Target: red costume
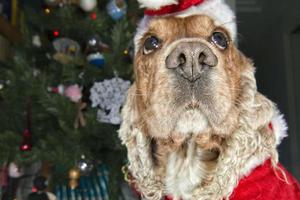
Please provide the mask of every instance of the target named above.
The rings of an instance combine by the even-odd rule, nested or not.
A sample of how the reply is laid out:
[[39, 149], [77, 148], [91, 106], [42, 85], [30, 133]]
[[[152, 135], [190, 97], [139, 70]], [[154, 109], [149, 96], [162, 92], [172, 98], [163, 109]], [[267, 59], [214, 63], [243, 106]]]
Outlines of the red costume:
[[[239, 183], [237, 187], [229, 200], [300, 200], [300, 184], [288, 171], [284, 169], [280, 163], [278, 166], [281, 170], [272, 168], [273, 167], [270, 160], [267, 160], [264, 164], [254, 169], [250, 175], [242, 179]], [[280, 171], [282, 170], [286, 176], [286, 181], [283, 174], [283, 173]]]

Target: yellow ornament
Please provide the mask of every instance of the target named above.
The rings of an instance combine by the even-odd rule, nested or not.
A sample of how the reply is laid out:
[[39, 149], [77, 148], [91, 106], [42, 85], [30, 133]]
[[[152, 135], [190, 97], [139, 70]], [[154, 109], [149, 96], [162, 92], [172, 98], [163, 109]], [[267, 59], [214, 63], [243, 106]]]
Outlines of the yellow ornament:
[[75, 189], [78, 185], [78, 183], [77, 179], [71, 179], [69, 182], [69, 186], [71, 189]]
[[80, 177], [80, 169], [76, 167], [74, 168], [72, 168], [69, 172], [69, 178], [72, 179], [79, 179]]
[[52, 11], [48, 8], [45, 8], [44, 10], [45, 14], [50, 14], [51, 12]]

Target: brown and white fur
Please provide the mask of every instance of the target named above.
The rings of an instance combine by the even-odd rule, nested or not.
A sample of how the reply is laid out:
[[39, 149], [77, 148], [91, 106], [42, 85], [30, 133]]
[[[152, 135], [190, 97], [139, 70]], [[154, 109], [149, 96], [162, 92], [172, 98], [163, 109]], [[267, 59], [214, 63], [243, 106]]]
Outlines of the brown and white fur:
[[[135, 82], [129, 90], [127, 100], [123, 110], [123, 121], [119, 134], [122, 141], [128, 149], [129, 169], [133, 176], [138, 190], [142, 193], [144, 199], [159, 200], [165, 195], [170, 194], [176, 199], [218, 200], [229, 198], [240, 179], [250, 173], [252, 169], [261, 164], [270, 157], [275, 165], [278, 161], [278, 155], [276, 147], [284, 135], [286, 128], [281, 116], [273, 103], [257, 91], [253, 63], [240, 52], [235, 46], [230, 35], [222, 25], [216, 25], [210, 17], [203, 15], [197, 15], [182, 18], [170, 17], [155, 17], [144, 21], [140, 28], [144, 33], [135, 37], [136, 53], [134, 65]], [[199, 42], [206, 45], [218, 59], [218, 64], [201, 75], [200, 79], [192, 84], [187, 81], [176, 76], [173, 70], [166, 67], [166, 59], [175, 47], [182, 42]], [[229, 47], [225, 50], [221, 50], [210, 41], [211, 36], [214, 31], [220, 31], [226, 34], [229, 39]], [[143, 54], [143, 43], [149, 35], [154, 35], [162, 41], [161, 47], [150, 54]], [[274, 134], [268, 129], [268, 125], [272, 120], [278, 128], [278, 133]]]

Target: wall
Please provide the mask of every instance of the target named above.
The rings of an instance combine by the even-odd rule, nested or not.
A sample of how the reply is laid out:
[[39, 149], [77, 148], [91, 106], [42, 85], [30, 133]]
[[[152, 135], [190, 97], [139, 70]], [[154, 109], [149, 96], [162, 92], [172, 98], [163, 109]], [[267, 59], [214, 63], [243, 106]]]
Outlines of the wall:
[[236, 6], [236, 1], [234, 0], [226, 0], [226, 1], [230, 6], [232, 8], [235, 10]]
[[239, 35], [239, 47], [246, 55], [254, 60], [257, 71], [256, 75], [259, 91], [277, 103], [279, 108], [285, 115], [289, 125], [289, 138], [284, 140], [280, 148], [280, 160], [292, 173], [300, 179], [300, 140], [298, 134], [300, 131], [300, 115], [299, 104], [300, 100], [299, 95], [299, 89], [297, 85], [300, 75], [299, 71], [300, 45], [295, 45], [295, 42], [300, 42], [299, 38], [299, 34], [292, 33], [298, 25], [300, 27], [300, 2], [297, 0], [288, 0], [284, 1], [278, 0], [245, 0], [241, 1], [237, 1], [236, 8], [237, 12]]

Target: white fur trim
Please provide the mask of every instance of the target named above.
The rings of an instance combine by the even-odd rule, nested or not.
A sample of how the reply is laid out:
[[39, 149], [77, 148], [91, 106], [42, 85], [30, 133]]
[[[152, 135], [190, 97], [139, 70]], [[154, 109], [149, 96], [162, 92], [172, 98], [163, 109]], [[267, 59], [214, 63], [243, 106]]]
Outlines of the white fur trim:
[[257, 157], [259, 156], [253, 157], [252, 157], [246, 162], [244, 167], [241, 169], [241, 173], [243, 176], [247, 176], [250, 175], [251, 172], [257, 167], [263, 164], [269, 157], [269, 155], [263, 155], [265, 156]]
[[157, 10], [164, 6], [176, 4], [178, 4], [178, 0], [139, 0], [137, 1], [141, 4], [139, 5], [144, 8]]
[[215, 20], [215, 25], [218, 26], [222, 26], [226, 28], [229, 32], [231, 34], [232, 40], [236, 41], [237, 37], [236, 17], [235, 15], [231, 8], [222, 0], [207, 0], [203, 2], [205, 3], [200, 4], [197, 6], [193, 6], [186, 10], [175, 14], [176, 17], [186, 17], [194, 15], [206, 15], [210, 17], [214, 20]]
[[273, 117], [271, 122], [273, 126], [274, 133], [276, 138], [276, 145], [279, 145], [284, 138], [288, 136], [287, 133], [288, 127], [286, 122], [284, 118], [284, 115], [277, 111]]

